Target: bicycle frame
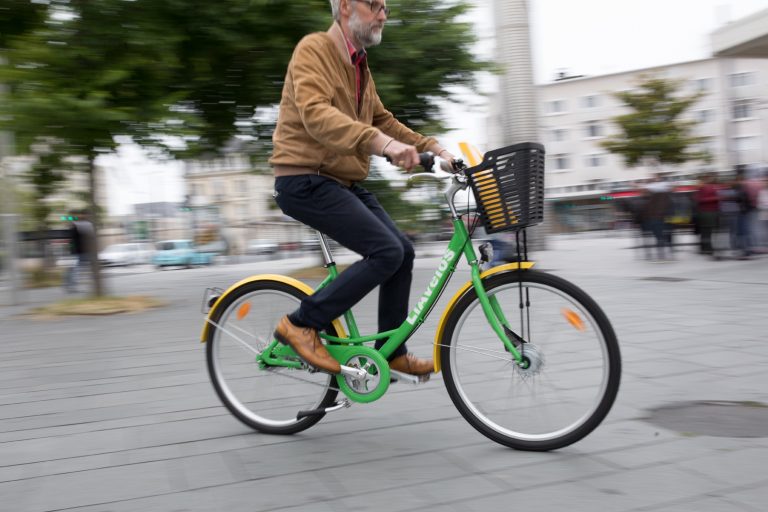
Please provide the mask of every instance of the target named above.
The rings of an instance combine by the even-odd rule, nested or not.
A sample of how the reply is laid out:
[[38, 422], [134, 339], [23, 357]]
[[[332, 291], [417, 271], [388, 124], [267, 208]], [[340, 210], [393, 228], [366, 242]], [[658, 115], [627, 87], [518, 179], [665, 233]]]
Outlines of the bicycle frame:
[[[521, 270], [533, 266], [530, 262], [502, 265], [481, 274], [480, 263], [471, 242], [470, 233], [455, 208], [453, 199], [457, 191], [466, 189], [467, 185], [454, 177], [453, 186], [445, 193], [452, 214], [453, 234], [431, 280], [415, 306], [398, 328], [369, 335], [361, 335], [351, 309], [343, 314], [349, 336], [336, 337], [322, 332], [320, 336], [332, 344], [351, 346], [387, 338], [386, 343], [377, 351], [387, 360], [401, 344], [408, 340], [428, 316], [450, 280], [463, 254], [471, 268], [471, 281], [461, 288], [448, 305], [446, 313], [450, 312], [453, 305], [471, 286], [477, 294], [484, 314], [491, 327], [507, 350], [518, 364], [525, 365], [519, 346], [523, 338], [512, 330], [496, 298], [487, 294], [483, 282], [484, 277], [499, 271]], [[211, 314], [230, 292], [246, 282], [268, 279], [288, 283], [311, 294], [311, 287], [291, 278], [271, 274], [250, 277], [237, 283], [221, 294], [210, 308], [208, 320], [204, 326], [200, 341], [206, 341]], [[324, 235], [319, 233], [322, 251], [328, 275], [314, 291], [324, 288], [339, 275]], [[285, 360], [274, 352], [280, 343], [274, 339], [258, 358], [271, 365], [300, 367], [302, 363]], [[337, 333], [345, 334], [338, 318], [334, 323]], [[435, 358], [435, 371], [439, 371], [439, 361]], [[442, 322], [438, 329], [438, 337], [442, 330]]]
[[[518, 348], [506, 333], [511, 331], [510, 325], [495, 297], [487, 295], [482, 280], [479, 261], [472, 245], [468, 230], [461, 219], [456, 216], [452, 219], [454, 231], [438, 267], [424, 292], [403, 323], [396, 329], [364, 336], [360, 335], [351, 309], [343, 315], [349, 331], [349, 337], [341, 338], [321, 333], [321, 337], [332, 343], [357, 344], [388, 338], [379, 351], [386, 359], [416, 331], [430, 313], [454, 272], [463, 254], [471, 267], [471, 282], [478, 296], [484, 313], [490, 325], [506, 348], [512, 355], [516, 362], [522, 363], [522, 356]], [[328, 285], [338, 274], [335, 263], [331, 260], [326, 263], [329, 275], [318, 287], [317, 291]], [[325, 247], [326, 243], [321, 235], [321, 242]]]

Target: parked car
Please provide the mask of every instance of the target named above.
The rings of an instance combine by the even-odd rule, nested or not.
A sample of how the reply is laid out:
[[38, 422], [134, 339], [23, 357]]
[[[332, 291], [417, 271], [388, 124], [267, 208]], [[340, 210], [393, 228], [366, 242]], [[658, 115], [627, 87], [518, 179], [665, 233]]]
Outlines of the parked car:
[[196, 251], [200, 253], [210, 253], [214, 255], [223, 255], [228, 254], [229, 250], [229, 246], [225, 240], [218, 240], [202, 244], [196, 246]]
[[247, 245], [246, 250], [247, 254], [273, 254], [277, 252], [279, 247], [277, 242], [271, 240], [263, 239], [255, 239], [249, 241]]
[[189, 267], [197, 265], [210, 265], [213, 260], [213, 253], [201, 252], [197, 251], [191, 240], [168, 240], [156, 242], [156, 251], [152, 258], [152, 263], [159, 268], [170, 266], [182, 266]]
[[99, 253], [99, 260], [103, 266], [124, 266], [144, 264], [150, 263], [154, 250], [150, 243], [142, 242], [133, 242], [129, 243], [114, 244], [107, 247]]

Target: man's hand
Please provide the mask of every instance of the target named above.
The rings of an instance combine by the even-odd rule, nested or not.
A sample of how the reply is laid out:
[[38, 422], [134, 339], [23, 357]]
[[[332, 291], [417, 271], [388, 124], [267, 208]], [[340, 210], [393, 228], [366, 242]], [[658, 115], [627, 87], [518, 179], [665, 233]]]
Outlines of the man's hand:
[[387, 144], [384, 151], [384, 156], [388, 157], [391, 162], [397, 166], [405, 169], [410, 172], [413, 167], [419, 164], [419, 158], [417, 149], [413, 146], [402, 143], [396, 140], [393, 140]]

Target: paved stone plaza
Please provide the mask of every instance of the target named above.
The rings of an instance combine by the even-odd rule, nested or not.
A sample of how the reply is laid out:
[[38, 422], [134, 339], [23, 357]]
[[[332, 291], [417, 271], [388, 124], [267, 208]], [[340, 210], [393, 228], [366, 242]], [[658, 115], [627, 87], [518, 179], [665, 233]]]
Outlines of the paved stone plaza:
[[[618, 333], [625, 368], [618, 400], [604, 424], [581, 442], [552, 453], [522, 453], [494, 444], [470, 427], [452, 405], [439, 374], [422, 386], [396, 384], [382, 400], [329, 414], [316, 426], [291, 438], [255, 434], [230, 416], [215, 396], [205, 368], [204, 347], [198, 340], [203, 318], [198, 308], [205, 286], [223, 287], [251, 273], [285, 272], [311, 263], [311, 258], [184, 270], [115, 272], [106, 279], [111, 293], [121, 295], [144, 293], [167, 300], [168, 306], [145, 313], [104, 317], [37, 320], [23, 314], [35, 305], [62, 298], [60, 289], [27, 292], [21, 305], [0, 307], [3, 355], [0, 368], [0, 511], [17, 512], [66, 510], [89, 511], [402, 511], [409, 510], [472, 511], [531, 509], [542, 511], [763, 511], [768, 499], [768, 384], [768, 259], [713, 261], [684, 246], [672, 263], [644, 261], [628, 234], [604, 234], [553, 238], [548, 249], [534, 255], [538, 266], [574, 282], [600, 302]], [[430, 248], [418, 258], [412, 299], [421, 294], [440, 258], [441, 249]], [[408, 345], [421, 356], [430, 355], [436, 313]], [[375, 299], [369, 296], [355, 311], [364, 332], [375, 328]], [[469, 276], [464, 268], [454, 277], [435, 312]]]

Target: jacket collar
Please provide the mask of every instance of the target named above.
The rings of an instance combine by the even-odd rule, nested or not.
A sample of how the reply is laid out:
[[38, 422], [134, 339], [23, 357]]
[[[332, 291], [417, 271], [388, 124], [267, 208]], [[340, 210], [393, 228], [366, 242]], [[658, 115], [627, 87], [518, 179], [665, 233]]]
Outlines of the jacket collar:
[[332, 39], [344, 62], [352, 65], [350, 54], [347, 47], [345, 36], [338, 22], [334, 22], [327, 32]]

